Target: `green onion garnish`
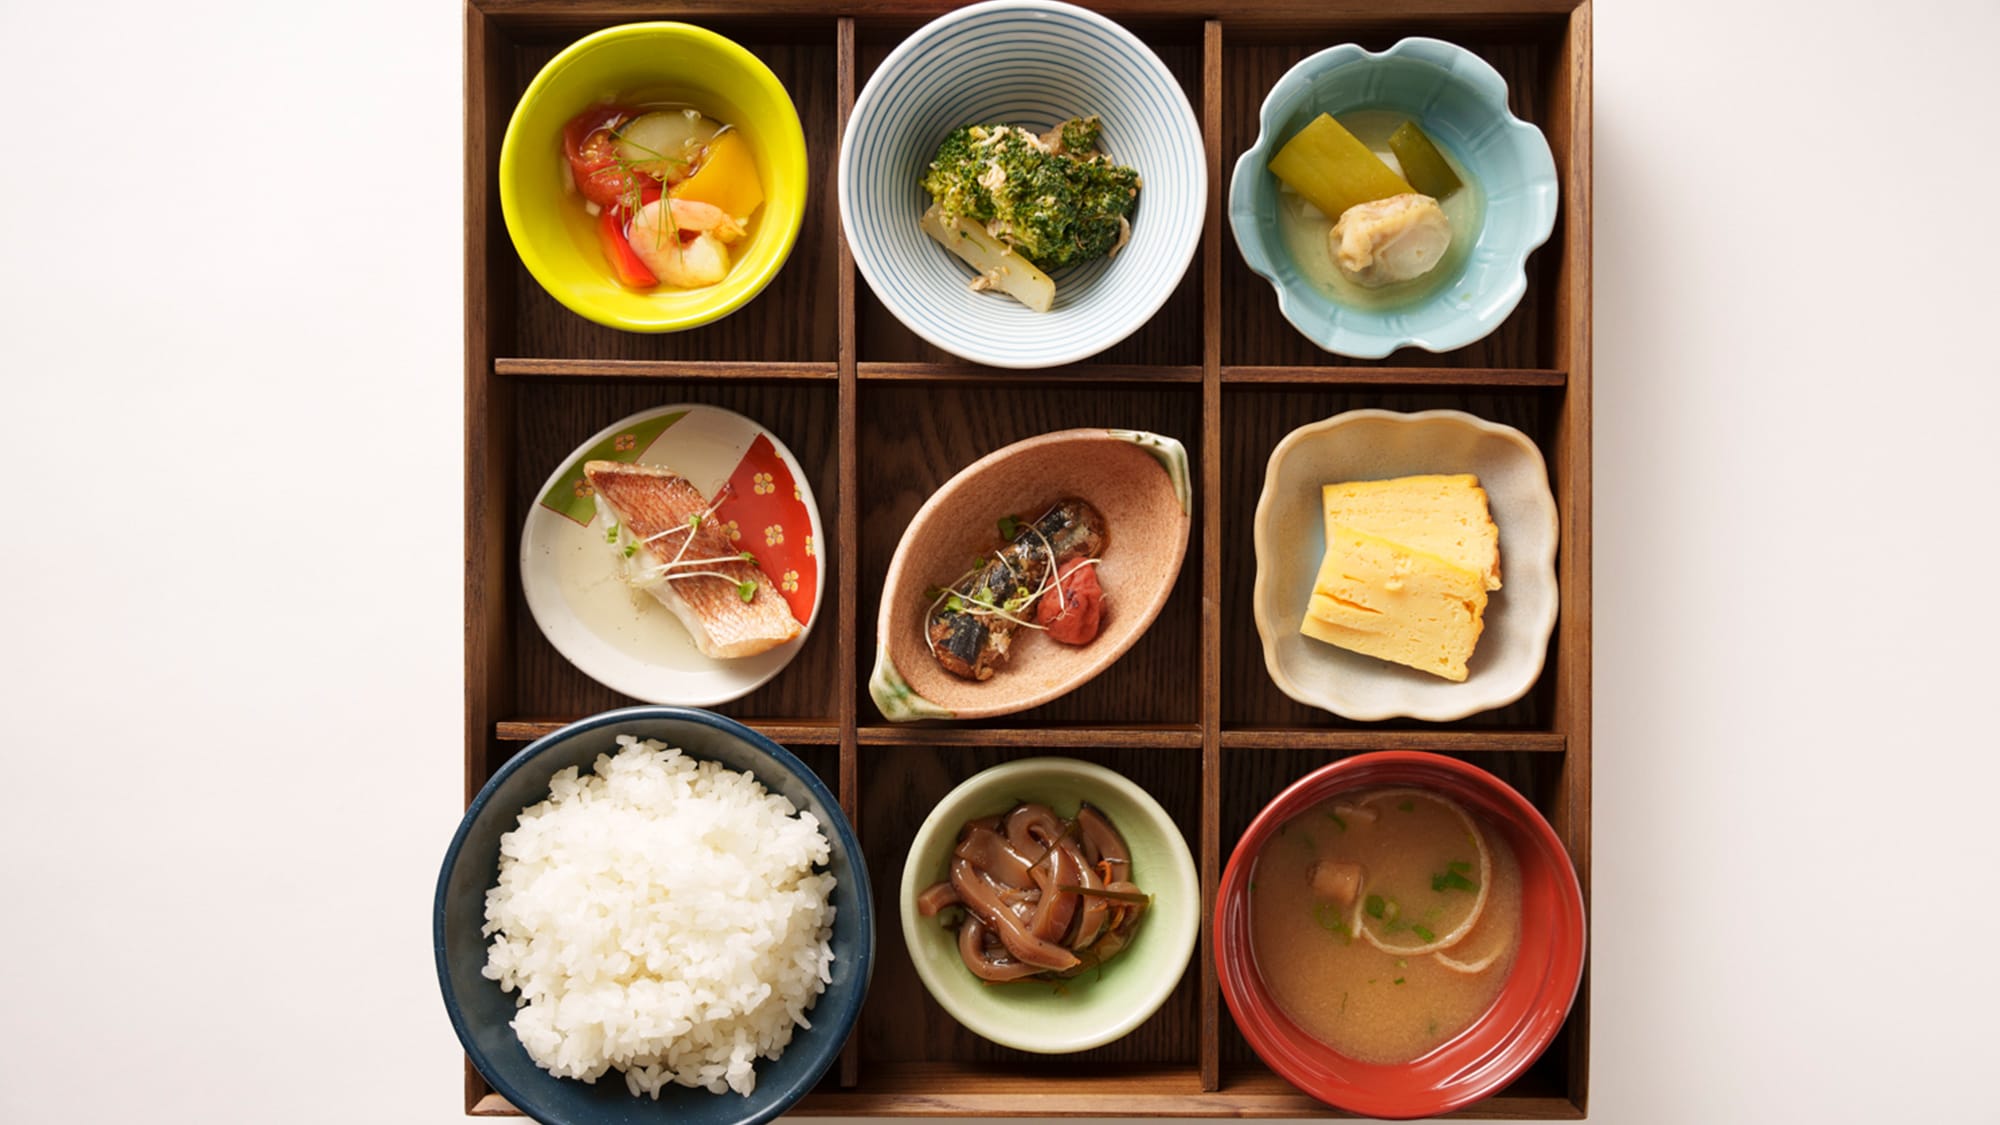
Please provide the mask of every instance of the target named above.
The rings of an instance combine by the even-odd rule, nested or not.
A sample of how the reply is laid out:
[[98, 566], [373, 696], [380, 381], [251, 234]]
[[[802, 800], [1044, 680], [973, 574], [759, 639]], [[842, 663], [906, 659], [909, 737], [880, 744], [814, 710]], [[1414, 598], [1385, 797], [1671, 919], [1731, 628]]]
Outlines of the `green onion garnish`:
[[1347, 825], [1344, 819], [1334, 812], [1327, 812], [1325, 815], [1343, 832], [1347, 830]]
[[1455, 869], [1441, 874], [1434, 874], [1431, 879], [1431, 885], [1434, 892], [1442, 893], [1449, 890], [1476, 891], [1477, 884]]
[[1405, 982], [1405, 978], [1399, 977], [1394, 979], [1392, 983], [1396, 985], [1400, 985]]
[[1436, 940], [1435, 932], [1420, 924], [1411, 926], [1412, 931], [1420, 938], [1426, 942], [1431, 942]]
[[1010, 515], [1000, 517], [998, 524], [998, 531], [1002, 538], [1011, 541], [1015, 536], [1019, 526], [1016, 520]]
[[1365, 912], [1370, 916], [1378, 919], [1385, 918], [1386, 902], [1381, 896], [1372, 894], [1366, 897], [1364, 906]]

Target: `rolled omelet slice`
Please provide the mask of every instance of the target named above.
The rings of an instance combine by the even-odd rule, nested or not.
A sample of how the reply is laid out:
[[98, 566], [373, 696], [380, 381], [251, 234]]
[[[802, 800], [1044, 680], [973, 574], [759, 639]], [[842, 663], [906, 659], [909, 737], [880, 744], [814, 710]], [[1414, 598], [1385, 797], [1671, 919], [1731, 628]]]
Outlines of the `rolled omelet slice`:
[[1342, 525], [1417, 549], [1480, 574], [1488, 592], [1502, 588], [1498, 529], [1490, 514], [1488, 498], [1475, 474], [1428, 474], [1381, 480], [1343, 482], [1322, 486], [1326, 539], [1331, 544], [1335, 528]]
[[1332, 529], [1300, 633], [1360, 654], [1408, 666], [1454, 682], [1466, 681], [1469, 662], [1483, 629], [1483, 613], [1488, 601], [1483, 576], [1429, 553], [1340, 524]]

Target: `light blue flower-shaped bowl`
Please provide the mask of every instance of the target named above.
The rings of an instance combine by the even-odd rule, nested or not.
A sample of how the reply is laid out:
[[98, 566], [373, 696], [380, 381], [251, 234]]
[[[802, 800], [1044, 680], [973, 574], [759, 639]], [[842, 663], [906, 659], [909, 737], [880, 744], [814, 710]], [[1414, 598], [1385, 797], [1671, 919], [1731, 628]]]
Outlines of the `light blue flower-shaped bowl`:
[[[921, 338], [964, 359], [1001, 368], [1045, 368], [1079, 361], [1118, 343], [1147, 322], [1177, 288], [1199, 244], [1208, 191], [1201, 134], [1180, 82], [1157, 55], [1132, 33], [1100, 14], [1053, 0], [991, 0], [948, 13], [923, 26], [889, 53], [860, 92], [839, 152], [838, 198], [843, 227], [861, 275], [888, 310]], [[1054, 309], [1040, 314], [996, 291], [972, 292], [973, 270], [920, 231], [918, 222], [931, 200], [919, 183], [939, 144], [957, 127], [1003, 122], [1039, 130], [1091, 113], [1102, 117], [1101, 150], [1139, 172], [1143, 185], [1131, 222], [1131, 240], [1114, 256], [1057, 270]]]
[[[1508, 112], [1506, 83], [1493, 67], [1466, 49], [1432, 38], [1407, 38], [1378, 54], [1349, 43], [1322, 51], [1299, 62], [1276, 84], [1261, 106], [1259, 138], [1236, 164], [1230, 185], [1229, 216], [1234, 237], [1250, 268], [1273, 284], [1284, 317], [1322, 349], [1353, 358], [1381, 358], [1406, 345], [1443, 353], [1490, 335], [1516, 307], [1527, 289], [1526, 259], [1551, 236], [1557, 211], [1558, 183], [1553, 155], [1541, 131]], [[1267, 165], [1280, 147], [1319, 113], [1339, 115], [1368, 108], [1406, 114], [1465, 167], [1485, 196], [1483, 221], [1459, 273], [1411, 304], [1381, 309], [1356, 308], [1335, 303], [1304, 276], [1286, 248], [1279, 228], [1277, 182]]]

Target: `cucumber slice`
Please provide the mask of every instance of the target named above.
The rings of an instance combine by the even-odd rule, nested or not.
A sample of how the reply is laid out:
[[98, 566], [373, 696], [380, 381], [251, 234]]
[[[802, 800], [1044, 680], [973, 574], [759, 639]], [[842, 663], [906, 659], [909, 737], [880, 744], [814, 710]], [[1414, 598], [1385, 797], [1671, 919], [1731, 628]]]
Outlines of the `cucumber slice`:
[[1313, 204], [1331, 220], [1336, 220], [1351, 206], [1411, 192], [1411, 186], [1331, 116], [1322, 113], [1285, 144], [1267, 166], [1272, 173]]
[[1414, 121], [1406, 121], [1396, 129], [1387, 142], [1401, 167], [1404, 176], [1417, 191], [1441, 201], [1462, 188], [1462, 182], [1433, 142]]
[[677, 182], [691, 175], [708, 142], [720, 129], [720, 125], [692, 109], [649, 112], [638, 117], [619, 131], [617, 145], [620, 158], [630, 163], [634, 170], [670, 182]]

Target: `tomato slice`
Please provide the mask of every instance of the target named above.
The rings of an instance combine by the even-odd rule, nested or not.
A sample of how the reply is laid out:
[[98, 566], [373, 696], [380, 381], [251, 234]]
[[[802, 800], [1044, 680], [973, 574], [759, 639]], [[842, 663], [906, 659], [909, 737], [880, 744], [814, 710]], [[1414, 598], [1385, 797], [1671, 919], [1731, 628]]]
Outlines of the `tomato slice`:
[[614, 105], [593, 106], [570, 120], [563, 129], [563, 150], [579, 190], [584, 197], [602, 207], [612, 207], [631, 200], [636, 181], [651, 178], [635, 176], [619, 166], [614, 130], [635, 113], [630, 109]]
[[634, 115], [634, 111], [625, 107], [614, 105], [599, 105], [587, 109], [570, 120], [564, 127], [562, 139], [564, 156], [573, 162], [577, 159], [586, 139], [598, 131], [614, 129], [626, 119]]
[[642, 289], [651, 288], [658, 284], [658, 280], [632, 247], [625, 233], [626, 223], [622, 209], [608, 208], [600, 213], [598, 228], [601, 245], [618, 281], [629, 287]]

